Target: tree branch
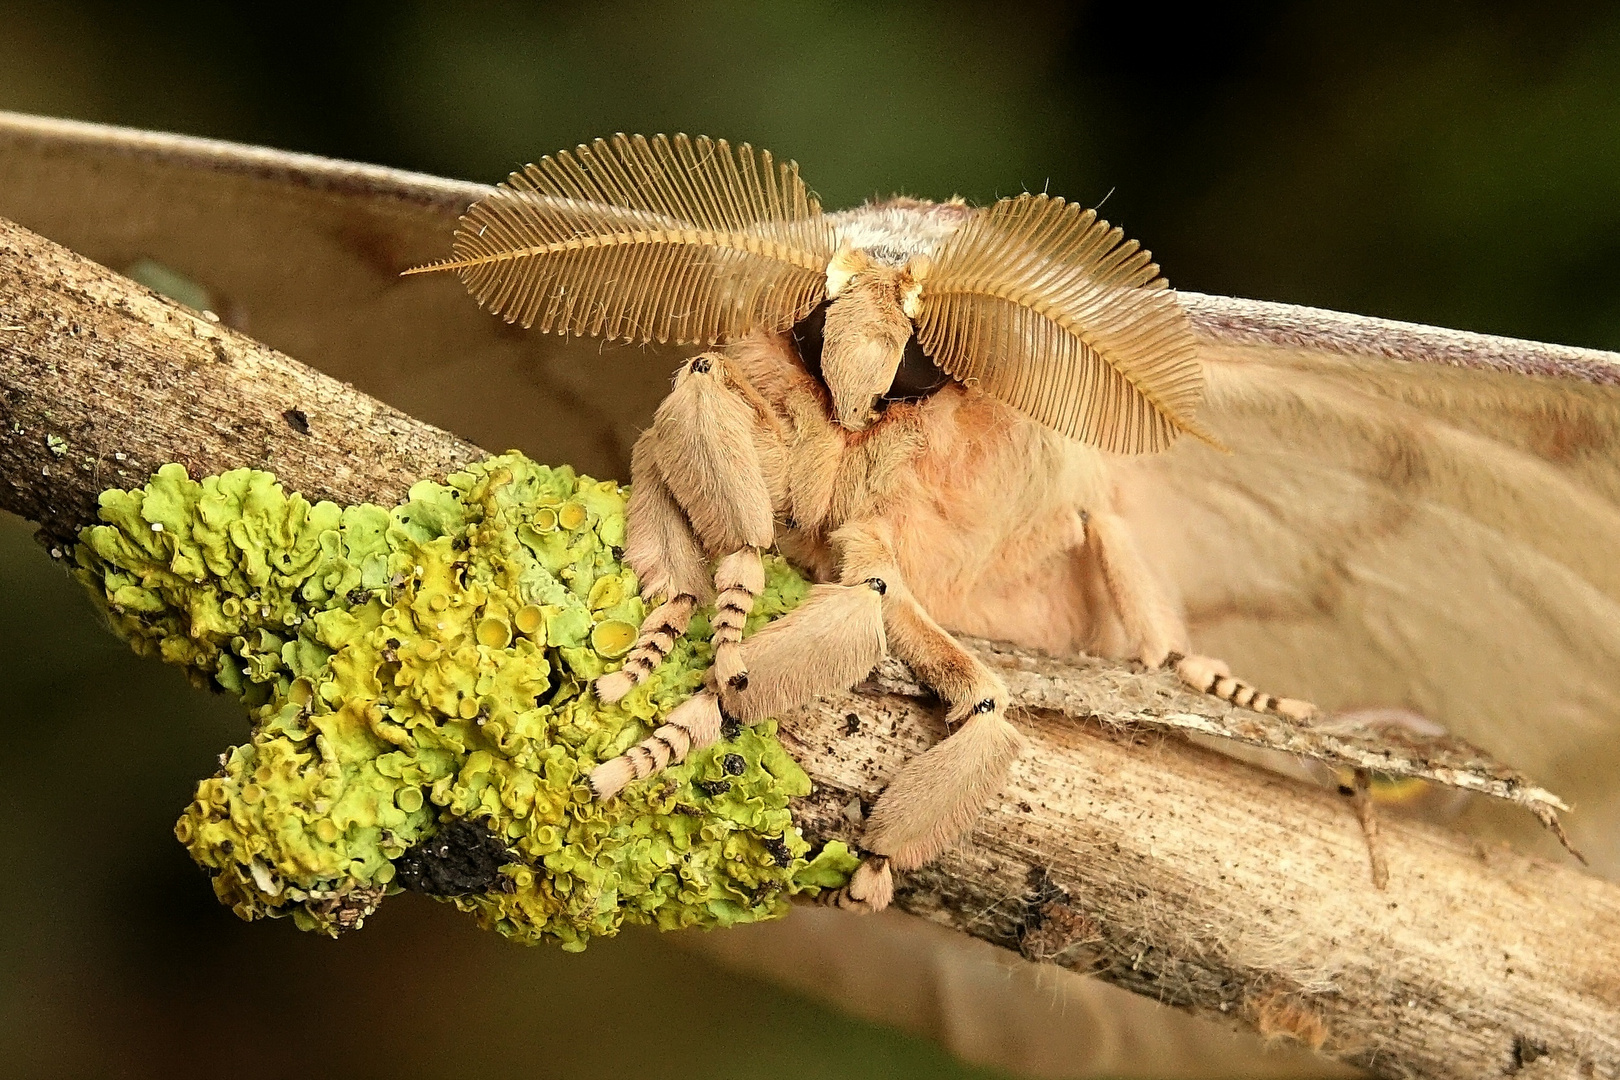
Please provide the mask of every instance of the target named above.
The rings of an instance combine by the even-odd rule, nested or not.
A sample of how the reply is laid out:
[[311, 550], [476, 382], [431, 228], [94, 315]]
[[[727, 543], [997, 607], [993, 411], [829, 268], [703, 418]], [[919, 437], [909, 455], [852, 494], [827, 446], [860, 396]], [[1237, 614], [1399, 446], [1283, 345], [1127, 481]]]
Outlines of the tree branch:
[[[1620, 888], [1567, 867], [1484, 846], [1415, 821], [1385, 821], [1382, 837], [1391, 872], [1387, 891], [1372, 887], [1361, 833], [1349, 805], [1334, 795], [1250, 768], [1128, 721], [1155, 716], [1226, 717], [1224, 706], [1180, 689], [1171, 677], [1092, 659], [1059, 660], [977, 642], [977, 652], [1006, 675], [1033, 747], [968, 841], [901, 883], [899, 906], [1037, 959], [1088, 972], [1177, 1006], [1317, 1042], [1327, 1054], [1389, 1076], [1620, 1076]], [[141, 484], [161, 463], [180, 461], [196, 476], [247, 466], [273, 469], [291, 490], [341, 501], [396, 502], [415, 479], [439, 477], [484, 453], [4, 221], [0, 228], [0, 506], [36, 520], [59, 550], [93, 519], [100, 490]], [[944, 733], [936, 708], [903, 692], [905, 680], [891, 672], [867, 692], [826, 698], [783, 722], [782, 737], [816, 783], [795, 813], [808, 838], [859, 838], [859, 807], [870, 804], [897, 767]]]

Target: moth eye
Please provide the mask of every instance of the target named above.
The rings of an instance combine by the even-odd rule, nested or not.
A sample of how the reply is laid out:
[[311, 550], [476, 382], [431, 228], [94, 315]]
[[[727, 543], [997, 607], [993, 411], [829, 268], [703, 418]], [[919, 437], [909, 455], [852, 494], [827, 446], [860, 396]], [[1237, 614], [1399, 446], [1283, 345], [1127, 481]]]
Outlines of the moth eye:
[[823, 301], [791, 328], [790, 334], [804, 367], [819, 380], [823, 381], [821, 367], [824, 339], [825, 316], [829, 301]]
[[890, 388], [882, 398], [886, 402], [926, 398], [951, 381], [951, 377], [928, 356], [914, 335], [908, 342]]
[[[890, 387], [879, 401], [879, 409], [891, 402], [925, 398], [951, 382], [951, 377], [928, 356], [914, 335], [907, 342], [902, 358]], [[821, 366], [824, 342], [824, 323], [829, 301], [824, 301], [791, 328], [790, 335], [806, 370], [824, 383]]]

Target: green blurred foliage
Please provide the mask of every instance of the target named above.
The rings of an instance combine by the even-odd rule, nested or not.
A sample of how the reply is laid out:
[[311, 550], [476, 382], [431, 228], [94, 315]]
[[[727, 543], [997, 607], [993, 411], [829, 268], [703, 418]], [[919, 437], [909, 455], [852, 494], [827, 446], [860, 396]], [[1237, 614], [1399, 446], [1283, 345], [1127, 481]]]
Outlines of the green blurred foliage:
[[[687, 2], [231, 5], [0, 0], [0, 107], [217, 136], [491, 181], [537, 156], [610, 131], [684, 130], [749, 141], [797, 159], [829, 207], [897, 191], [980, 200], [1041, 188], [1093, 205], [1152, 248], [1175, 285], [1598, 347], [1620, 345], [1620, 7], [1600, 4], [1520, 3], [1163, 5], [694, 0]], [[335, 943], [298, 936], [289, 926], [244, 926], [219, 907], [168, 829], [221, 748], [246, 734], [234, 704], [193, 693], [174, 672], [138, 662], [91, 617], [89, 606], [7, 518], [0, 532], [0, 659], [6, 715], [0, 856], [9, 871], [0, 892], [0, 1071], [22, 1075], [234, 1073], [240, 1075], [529, 1075], [878, 1076], [961, 1074], [940, 1052], [711, 969], [647, 934], [630, 935], [579, 956], [516, 948], [465, 927], [443, 906], [398, 901], [363, 932]], [[614, 995], [636, 1003], [622, 1013], [580, 1005]]]
[[1620, 347], [1620, 259], [1620, 11], [1615, 5], [1559, 3], [1269, 3], [1179, 10], [1150, 5], [922, 2], [523, 2], [217, 5], [190, 0], [143, 4], [9, 0], [0, 5], [0, 106], [217, 136], [491, 181], [527, 160], [611, 131], [685, 130], [750, 141], [796, 160], [830, 207], [894, 192], [984, 200], [1039, 188], [1095, 205], [1157, 252], [1174, 285], [1579, 344]]

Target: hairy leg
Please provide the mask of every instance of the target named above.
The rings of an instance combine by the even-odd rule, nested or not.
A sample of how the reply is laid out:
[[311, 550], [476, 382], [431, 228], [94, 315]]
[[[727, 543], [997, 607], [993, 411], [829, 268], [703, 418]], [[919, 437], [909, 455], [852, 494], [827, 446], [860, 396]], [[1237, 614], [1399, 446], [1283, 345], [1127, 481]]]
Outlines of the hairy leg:
[[1317, 711], [1311, 703], [1269, 695], [1234, 677], [1224, 661], [1191, 653], [1184, 621], [1166, 597], [1140, 553], [1126, 521], [1113, 513], [1094, 513], [1087, 520], [1087, 537], [1099, 558], [1109, 593], [1139, 660], [1150, 668], [1162, 666], [1173, 658], [1178, 676], [1191, 688], [1256, 711], [1268, 711], [1294, 719], [1309, 719]]
[[631, 492], [627, 505], [625, 561], [637, 574], [643, 597], [650, 599], [688, 595], [701, 602], [708, 598], [710, 578], [709, 561], [688, 518], [666, 482], [657, 461], [656, 432], [650, 428], [638, 438], [631, 452]]
[[665, 721], [651, 736], [620, 756], [598, 765], [587, 778], [595, 799], [602, 801], [612, 798], [631, 780], [644, 779], [685, 758], [689, 752], [712, 744], [719, 738], [722, 721], [717, 695], [705, 689], [679, 705], [666, 716]]
[[660, 597], [666, 598], [644, 618], [638, 637], [621, 668], [598, 678], [595, 685], [598, 698], [607, 704], [620, 700], [659, 666], [688, 626], [693, 612], [710, 591], [708, 562], [686, 516], [666, 484], [657, 463], [656, 434], [651, 428], [638, 439], [631, 454], [632, 493], [628, 502], [625, 559], [640, 579], [643, 597], [650, 602]]
[[1310, 720], [1319, 712], [1311, 702], [1288, 698], [1278, 698], [1259, 691], [1249, 684], [1232, 676], [1228, 665], [1221, 660], [1194, 654], [1177, 659], [1175, 666], [1178, 676], [1190, 687], [1242, 707], [1262, 712], [1269, 712], [1299, 721]]
[[596, 799], [612, 798], [630, 780], [647, 778], [717, 739], [723, 715], [752, 724], [795, 707], [819, 695], [844, 689], [863, 679], [884, 656], [885, 645], [880, 597], [883, 582], [855, 585], [817, 584], [802, 605], [739, 644], [740, 658], [752, 676], [741, 685], [714, 685], [718, 669], [712, 672], [709, 685], [672, 711], [652, 736], [620, 756], [598, 765], [589, 778]]
[[598, 678], [595, 688], [602, 702], [616, 702], [653, 672], [687, 628], [694, 609], [711, 594], [709, 555], [726, 553], [712, 582], [723, 595], [716, 621], [717, 658], [727, 679], [747, 676], [735, 649], [743, 623], [764, 581], [757, 549], [771, 545], [774, 529], [770, 500], [755, 443], [759, 415], [727, 377], [723, 356], [708, 352], [688, 361], [677, 373], [673, 390], [656, 411], [653, 426], [638, 439], [632, 453], [632, 492], [627, 511], [626, 559], [641, 580], [644, 598], [665, 600], [646, 617], [637, 640], [621, 669]]
[[726, 377], [726, 361], [720, 353], [706, 353], [689, 360], [677, 373], [674, 387], [655, 413], [650, 446], [664, 481], [707, 552], [716, 556], [749, 547], [769, 548], [775, 529], [771, 500], [755, 439], [763, 418]]
[[740, 648], [745, 622], [765, 584], [763, 563], [758, 548], [748, 547], [733, 553], [720, 561], [715, 573], [716, 607], [713, 624], [714, 665], [719, 685], [743, 690], [748, 684], [748, 670]]
[[[688, 624], [698, 595], [691, 553], [727, 551], [715, 569], [716, 611], [714, 622], [715, 665], [705, 689], [671, 713], [665, 726], [622, 756], [597, 767], [590, 781], [599, 798], [609, 798], [630, 780], [649, 776], [713, 740], [723, 700], [726, 712], [752, 724], [821, 694], [845, 688], [865, 677], [885, 653], [879, 581], [857, 585], [817, 584], [802, 605], [744, 642], [743, 625], [765, 581], [759, 549], [772, 543], [774, 520], [755, 438], [781, 434], [748, 403], [745, 384], [730, 379], [721, 356], [707, 353], [684, 366], [652, 429], [637, 442], [627, 551], [643, 555], [644, 566], [632, 563], [643, 580], [681, 589], [645, 619], [642, 633], [621, 671], [601, 676], [596, 688], [603, 701], [617, 701], [661, 663]], [[645, 483], [650, 493], [642, 503], [634, 501]]]
[[1190, 652], [1185, 625], [1180, 615], [1169, 602], [1136, 545], [1128, 524], [1113, 513], [1091, 513], [1085, 520], [1087, 541], [1098, 558], [1109, 595], [1137, 658], [1149, 668], [1163, 667], [1171, 653], [1184, 655]]
[[847, 887], [829, 899], [836, 904], [881, 911], [893, 893], [889, 865], [905, 870], [930, 862], [965, 831], [1002, 786], [1012, 764], [1026, 745], [1023, 738], [1005, 718], [1008, 696], [1003, 682], [929, 616], [906, 586], [895, 559], [892, 534], [885, 522], [868, 522], [844, 526], [833, 535], [845, 581], [879, 578], [888, 584], [883, 596], [883, 622], [890, 649], [948, 704], [947, 721], [957, 729], [938, 745], [908, 762], [890, 782], [868, 820], [863, 846], [873, 853]]
[[817, 584], [803, 604], [742, 642], [740, 648], [749, 676], [744, 686], [721, 685], [720, 694], [726, 712], [746, 723], [755, 723], [794, 708], [818, 696], [850, 687], [868, 675], [887, 651], [881, 598], [888, 585], [882, 579], [874, 579], [851, 585]]

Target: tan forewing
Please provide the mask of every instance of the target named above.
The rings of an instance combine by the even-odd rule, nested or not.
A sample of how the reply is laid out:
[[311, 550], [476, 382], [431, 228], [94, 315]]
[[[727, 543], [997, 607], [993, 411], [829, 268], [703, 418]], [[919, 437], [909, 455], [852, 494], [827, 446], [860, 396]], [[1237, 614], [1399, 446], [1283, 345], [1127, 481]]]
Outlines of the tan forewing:
[[947, 373], [977, 386], [1063, 434], [1113, 452], [1140, 453], [1166, 449], [1181, 431], [1202, 435], [1194, 418], [1204, 387], [1190, 322], [1147, 253], [1091, 212], [1058, 198], [1027, 194], [1001, 201], [977, 215], [946, 241], [924, 279], [917, 331], [920, 344]]
[[455, 270], [482, 306], [510, 321], [549, 332], [599, 335], [610, 339], [705, 344], [735, 338], [754, 328], [782, 329], [801, 318], [824, 297], [826, 264], [832, 253], [832, 233], [793, 163], [777, 165], [769, 153], [704, 137], [619, 135], [552, 156], [512, 174], [492, 195], [469, 208], [456, 231], [452, 258], [419, 270]]

